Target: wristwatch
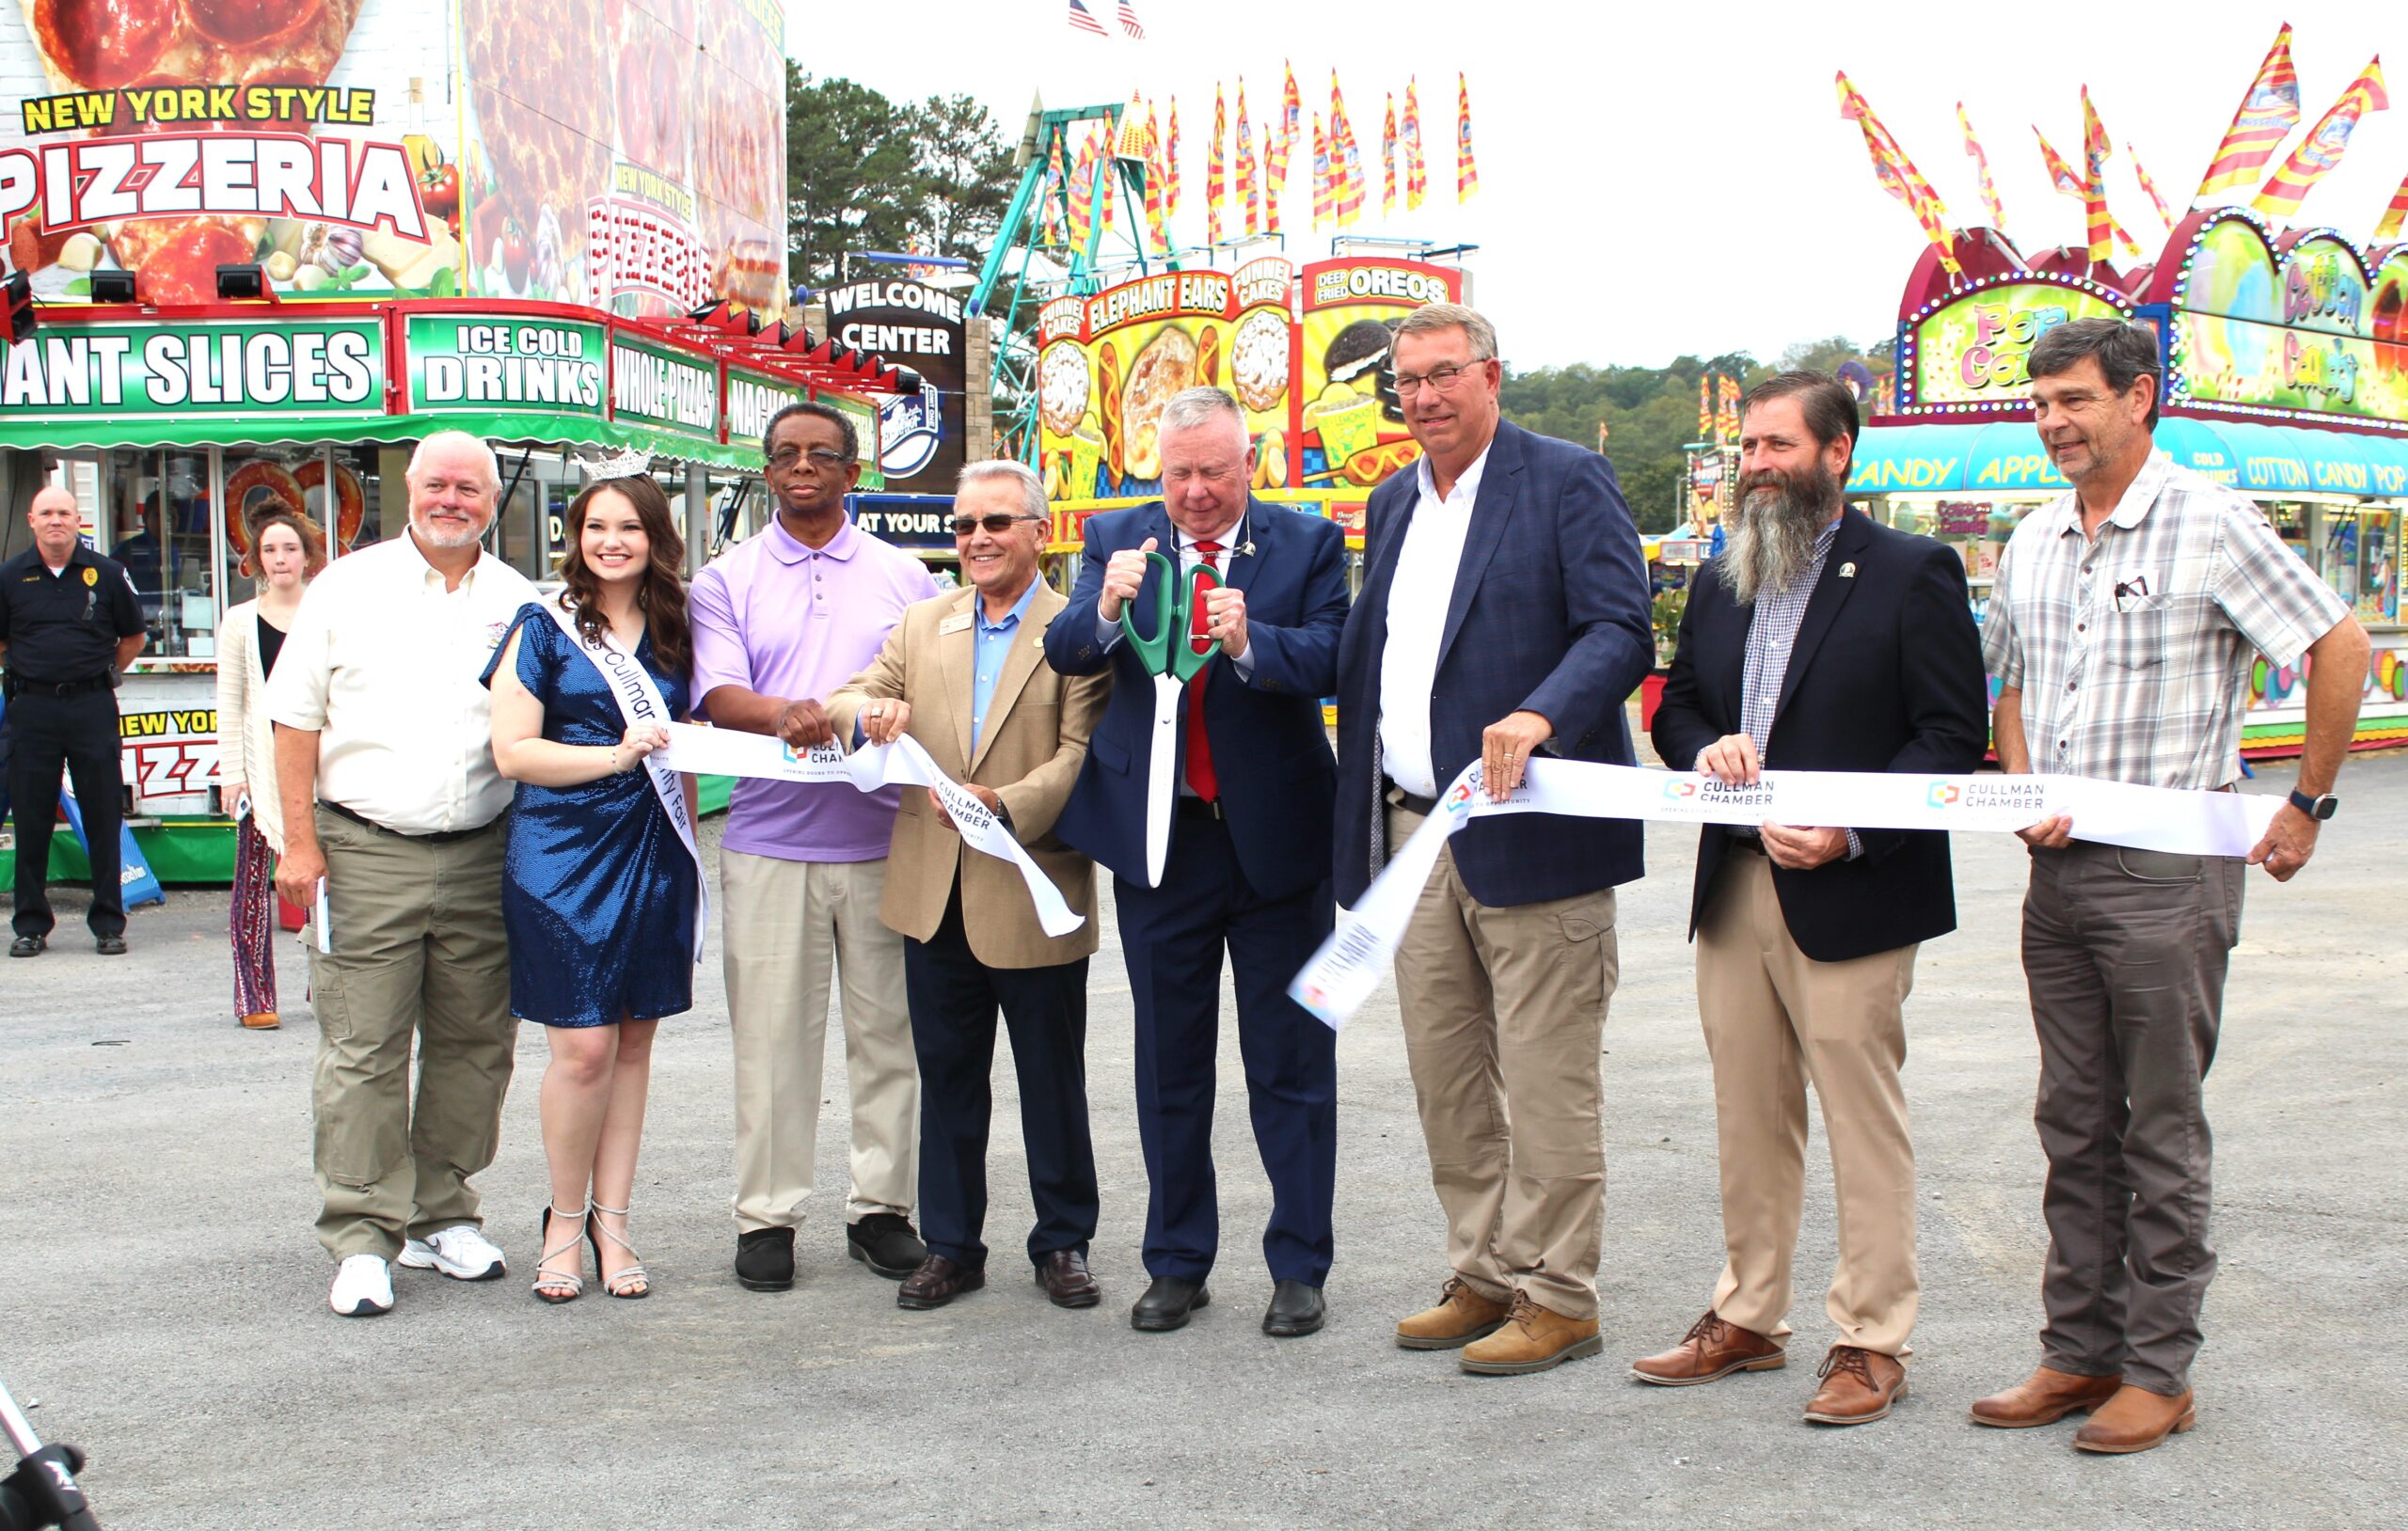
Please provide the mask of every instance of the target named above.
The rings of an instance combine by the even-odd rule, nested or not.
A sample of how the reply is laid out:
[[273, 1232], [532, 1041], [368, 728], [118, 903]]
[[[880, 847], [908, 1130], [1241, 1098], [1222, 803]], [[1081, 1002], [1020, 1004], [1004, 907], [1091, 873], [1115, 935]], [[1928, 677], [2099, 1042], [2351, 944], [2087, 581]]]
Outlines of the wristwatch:
[[2311, 797], [2294, 788], [2289, 795], [2289, 800], [2291, 805], [2312, 819], [2319, 821], [2330, 820], [2337, 810], [2337, 797], [2330, 793], [2315, 797]]

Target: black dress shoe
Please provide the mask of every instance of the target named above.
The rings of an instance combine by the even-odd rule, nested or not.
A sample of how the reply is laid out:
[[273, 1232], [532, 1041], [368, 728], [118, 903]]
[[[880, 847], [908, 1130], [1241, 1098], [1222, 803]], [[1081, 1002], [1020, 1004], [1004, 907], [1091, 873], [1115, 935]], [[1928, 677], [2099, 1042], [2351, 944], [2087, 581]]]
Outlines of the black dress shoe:
[[1276, 1337], [1293, 1337], [1312, 1334], [1322, 1329], [1325, 1320], [1325, 1305], [1322, 1289], [1292, 1278], [1275, 1281], [1274, 1293], [1260, 1326], [1266, 1334]]
[[1132, 1327], [1144, 1332], [1170, 1332], [1186, 1326], [1193, 1311], [1210, 1305], [1210, 1292], [1203, 1285], [1167, 1276], [1155, 1277], [1132, 1310]]
[[25, 958], [41, 955], [46, 949], [46, 937], [40, 935], [15, 937], [10, 946], [8, 955], [14, 958]]
[[848, 1226], [848, 1251], [851, 1257], [865, 1264], [873, 1272], [887, 1279], [900, 1281], [912, 1275], [928, 1257], [928, 1251], [905, 1216], [892, 1213], [871, 1213]]
[[95, 939], [95, 950], [100, 955], [124, 955], [128, 952], [127, 943], [121, 936], [102, 936]]
[[1039, 1261], [1036, 1269], [1036, 1280], [1054, 1305], [1065, 1308], [1085, 1308], [1097, 1305], [1101, 1299], [1101, 1286], [1089, 1270], [1085, 1255], [1076, 1249], [1052, 1252]]
[[740, 1233], [735, 1271], [741, 1286], [752, 1291], [783, 1291], [792, 1288], [794, 1271], [793, 1250], [795, 1234], [791, 1227], [774, 1227]]
[[902, 1281], [897, 1292], [897, 1307], [911, 1310], [928, 1310], [942, 1307], [965, 1291], [982, 1288], [985, 1284], [984, 1268], [964, 1266], [945, 1256], [931, 1254]]

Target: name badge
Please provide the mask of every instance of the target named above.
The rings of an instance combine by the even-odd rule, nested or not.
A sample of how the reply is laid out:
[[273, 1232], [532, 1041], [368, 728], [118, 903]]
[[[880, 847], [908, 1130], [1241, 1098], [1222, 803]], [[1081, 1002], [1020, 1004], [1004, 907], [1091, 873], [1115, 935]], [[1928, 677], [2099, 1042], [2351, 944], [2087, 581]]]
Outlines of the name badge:
[[970, 612], [965, 612], [944, 619], [940, 624], [940, 635], [947, 635], [967, 630], [972, 626], [973, 618]]

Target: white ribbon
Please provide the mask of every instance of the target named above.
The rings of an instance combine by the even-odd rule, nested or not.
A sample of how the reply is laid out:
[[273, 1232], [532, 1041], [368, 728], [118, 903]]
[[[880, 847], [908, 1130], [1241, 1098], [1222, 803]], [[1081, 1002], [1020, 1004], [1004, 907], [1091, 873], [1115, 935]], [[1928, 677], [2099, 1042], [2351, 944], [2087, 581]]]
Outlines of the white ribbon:
[[[674, 727], [666, 700], [636, 656], [624, 646], [605, 623], [600, 643], [587, 641], [562, 600], [545, 602], [544, 608], [576, 647], [591, 660], [602, 675], [628, 730], [643, 724]], [[702, 961], [708, 912], [707, 882], [689, 806], [678, 779], [678, 767], [665, 760], [663, 751], [656, 750], [642, 761], [654, 792], [689, 857], [694, 870], [698, 899], [691, 960]]]
[[1289, 995], [1336, 1030], [1370, 996], [1387, 968], [1445, 841], [1474, 818], [1520, 813], [1753, 826], [1763, 823], [1858, 829], [2015, 831], [2059, 813], [2071, 815], [2077, 839], [2191, 856], [2243, 856], [2260, 841], [2282, 799], [2224, 792], [2183, 791], [2063, 775], [1921, 776], [1899, 773], [1766, 771], [1758, 783], [1734, 786], [1706, 775], [1569, 761], [1531, 761], [1520, 786], [1502, 802], [1492, 802], [1481, 786], [1481, 764], [1475, 760], [1449, 785], [1432, 814], [1395, 855], [1354, 908], [1352, 922], [1329, 936], [1290, 986]]
[[847, 755], [832, 741], [799, 754], [776, 736], [673, 722], [670, 748], [652, 758], [667, 758], [676, 770], [791, 781], [843, 782], [867, 793], [891, 784], [920, 785], [933, 791], [971, 847], [1013, 863], [1027, 887], [1045, 935], [1057, 938], [1081, 928], [1084, 923], [1018, 840], [981, 801], [942, 771], [917, 741], [907, 734], [885, 746], [869, 746]]

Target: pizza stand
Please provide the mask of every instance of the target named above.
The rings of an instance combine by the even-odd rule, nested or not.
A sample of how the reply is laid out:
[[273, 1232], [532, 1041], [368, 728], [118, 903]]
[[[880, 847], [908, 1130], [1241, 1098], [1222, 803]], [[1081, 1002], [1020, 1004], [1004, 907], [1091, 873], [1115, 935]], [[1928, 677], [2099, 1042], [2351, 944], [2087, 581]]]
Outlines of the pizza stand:
[[[2166, 390], [2155, 441], [2176, 460], [2255, 501], [2282, 536], [2353, 608], [2375, 640], [2355, 740], [2360, 749], [2408, 741], [2408, 624], [2401, 622], [2400, 575], [2403, 520], [2408, 520], [2408, 245], [2367, 248], [2323, 228], [2278, 233], [2246, 209], [2196, 210], [2175, 228], [2156, 262], [2125, 273], [2064, 248], [2028, 259], [1993, 229], [1959, 231], [1953, 249], [1965, 276], [1952, 278], [1927, 247], [1908, 284], [1897, 317], [1896, 412], [1873, 418], [1858, 448], [1848, 493], [1888, 524], [1946, 541], [1962, 553], [1976, 618], [1986, 613], [2000, 552], [2020, 517], [2067, 491], [2031, 423], [2027, 362], [2032, 344], [2053, 324], [2090, 316], [2139, 321], [2158, 333]], [[2297, 754], [2305, 734], [2305, 675], [2259, 658], [2252, 669], [2242, 750], [2252, 757]]]
[[[46, 308], [34, 337], [0, 351], [0, 461], [11, 503], [21, 507], [42, 481], [74, 492], [97, 547], [129, 563], [151, 637], [119, 695], [136, 841], [164, 882], [224, 882], [231, 876], [233, 832], [217, 792], [214, 639], [224, 609], [254, 593], [240, 571], [247, 517], [280, 505], [301, 507], [326, 528], [337, 556], [402, 532], [407, 513], [403, 474], [413, 444], [436, 430], [464, 429], [496, 444], [505, 490], [489, 546], [531, 577], [547, 577], [562, 547], [562, 510], [583, 483], [578, 453], [641, 449], [685, 519], [690, 563], [697, 568], [724, 530], [717, 512], [752, 489], [766, 420], [785, 403], [816, 397], [851, 414], [875, 461], [879, 394], [899, 386], [882, 361], [719, 304], [676, 322], [629, 319], [569, 305], [479, 299]], [[57, 836], [54, 876], [86, 875], [73, 837]]]

